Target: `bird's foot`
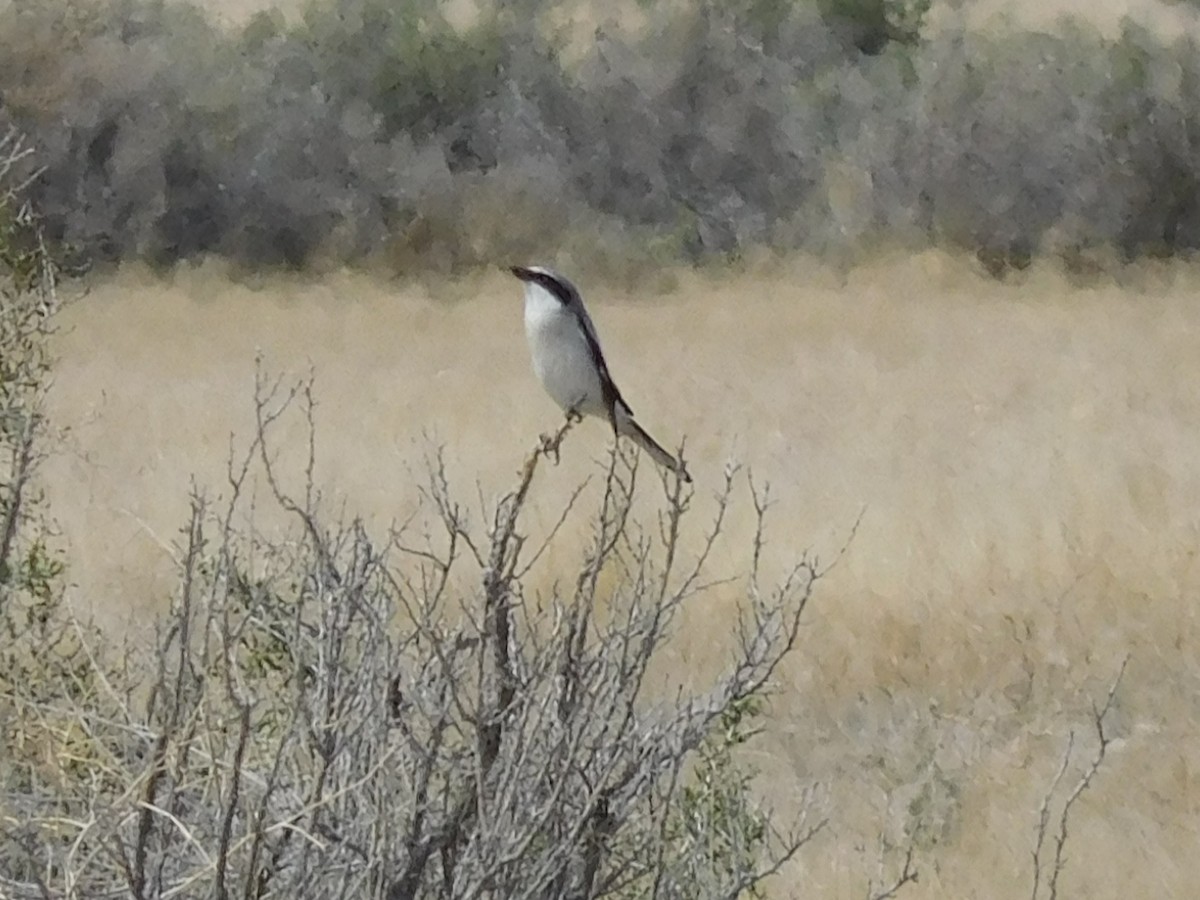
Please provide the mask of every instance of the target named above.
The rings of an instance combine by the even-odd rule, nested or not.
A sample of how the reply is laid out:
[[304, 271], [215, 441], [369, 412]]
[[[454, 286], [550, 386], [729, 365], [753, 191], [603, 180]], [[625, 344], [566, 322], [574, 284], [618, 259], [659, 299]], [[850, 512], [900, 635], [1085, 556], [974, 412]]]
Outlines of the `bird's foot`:
[[567, 409], [566, 418], [569, 423], [576, 424], [581, 423], [584, 417], [580, 411], [576, 408]]
[[544, 433], [540, 434], [540, 450], [543, 455], [549, 458], [553, 458], [555, 465], [559, 465], [560, 459], [559, 446], [560, 442], [555, 436]]

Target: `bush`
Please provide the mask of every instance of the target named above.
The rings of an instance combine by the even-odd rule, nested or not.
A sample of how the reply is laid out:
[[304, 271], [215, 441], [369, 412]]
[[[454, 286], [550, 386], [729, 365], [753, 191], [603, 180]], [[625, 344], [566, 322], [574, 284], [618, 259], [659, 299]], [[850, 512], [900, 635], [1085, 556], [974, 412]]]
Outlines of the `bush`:
[[[509, 897], [729, 897], [751, 889], [815, 835], [820, 821], [781, 833], [756, 805], [735, 759], [777, 664], [798, 639], [800, 617], [821, 571], [805, 559], [774, 589], [760, 582], [757, 565], [747, 574], [743, 626], [722, 676], [705, 692], [680, 694], [655, 688], [652, 668], [682, 608], [706, 590], [709, 554], [720, 538], [738, 477], [730, 470], [698, 558], [683, 562], [692, 498], [675, 478], [666, 478], [657, 527], [643, 528], [631, 511], [640, 475], [636, 461], [616, 453], [602, 476], [589, 545], [573, 572], [556, 569], [548, 597], [528, 588], [559, 528], [534, 547], [519, 525], [540, 465], [557, 453], [570, 423], [527, 458], [517, 487], [489, 512], [487, 528], [472, 527], [451, 497], [441, 456], [433, 457], [425, 497], [440, 534], [402, 528], [378, 545], [358, 522], [327, 522], [310, 481], [293, 498], [282, 486], [270, 437], [281, 416], [312, 408], [308, 385], [284, 396], [263, 382], [258, 393], [258, 436], [231, 469], [232, 499], [219, 509], [197, 494], [180, 550], [180, 587], [153, 654], [119, 656], [81, 627], [69, 649], [75, 677], [34, 696], [44, 676], [6, 684], [0, 701], [9, 706], [0, 857], [6, 897], [127, 894], [138, 896], [462, 897], [485, 893]], [[259, 470], [298, 529], [288, 540], [270, 541], [231, 526], [251, 503], [246, 483]], [[762, 545], [766, 498], [750, 486], [760, 520], [753, 547]], [[560, 523], [580, 514], [583, 487], [564, 503]]]
[[39, 796], [54, 797], [66, 780], [82, 774], [71, 755], [74, 750], [89, 751], [91, 742], [78, 723], [57, 713], [61, 702], [89, 704], [98, 714], [95, 673], [85, 646], [96, 642], [96, 633], [65, 616], [62, 601], [64, 565], [50, 546], [49, 527], [37, 476], [51, 433], [44, 411], [51, 361], [46, 346], [57, 301], [55, 269], [44, 244], [36, 216], [21, 194], [29, 172], [30, 150], [18, 132], [10, 129], [0, 136], [0, 873], [22, 872], [17, 835], [33, 814], [29, 799]]
[[560, 250], [646, 263], [723, 259], [753, 248], [856, 254], [882, 243], [956, 245], [997, 260], [997, 271], [1044, 251], [1066, 256], [1107, 250], [1125, 257], [1192, 251], [1200, 245], [1195, 136], [1200, 108], [1200, 53], [1193, 37], [1168, 42], [1132, 23], [1114, 40], [1075, 22], [1055, 34], [963, 31], [947, 13], [936, 31], [927, 28], [927, 0], [747, 0], [737, 3], [643, 4], [644, 23], [633, 29], [602, 23], [583, 45], [561, 32], [566, 7], [554, 0], [488, 4], [470, 26], [450, 24], [440, 3], [315, 2], [297, 23], [264, 13], [240, 29], [219, 30], [188, 4], [150, 0], [17, 0], [0, 13], [0, 87], [10, 114], [34, 136], [46, 167], [34, 190], [51, 234], [100, 259], [144, 259], [159, 265], [214, 252], [250, 267], [356, 263], [405, 272], [446, 271]]
[[0, 619], [9, 626], [8, 641], [17, 641], [13, 623], [23, 623], [25, 629], [44, 617], [45, 606], [53, 603], [62, 567], [48, 548], [35, 476], [47, 427], [43, 409], [50, 365], [46, 344], [50, 318], [57, 301], [54, 272], [32, 210], [20, 200], [24, 180], [14, 177], [28, 160], [31, 152], [18, 132], [11, 129], [0, 136]]

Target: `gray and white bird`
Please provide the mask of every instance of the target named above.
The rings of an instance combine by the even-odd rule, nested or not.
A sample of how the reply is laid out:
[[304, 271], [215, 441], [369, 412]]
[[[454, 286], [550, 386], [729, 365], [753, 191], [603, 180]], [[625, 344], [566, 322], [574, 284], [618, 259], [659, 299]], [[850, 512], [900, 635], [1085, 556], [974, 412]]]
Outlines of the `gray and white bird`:
[[656, 463], [675, 472], [686, 482], [692, 481], [684, 465], [661, 446], [635, 421], [632, 411], [611, 378], [595, 329], [576, 287], [565, 277], [547, 268], [513, 266], [509, 271], [524, 283], [525, 328], [534, 370], [549, 395], [567, 414], [592, 415], [607, 419], [616, 434], [629, 437], [647, 452]]

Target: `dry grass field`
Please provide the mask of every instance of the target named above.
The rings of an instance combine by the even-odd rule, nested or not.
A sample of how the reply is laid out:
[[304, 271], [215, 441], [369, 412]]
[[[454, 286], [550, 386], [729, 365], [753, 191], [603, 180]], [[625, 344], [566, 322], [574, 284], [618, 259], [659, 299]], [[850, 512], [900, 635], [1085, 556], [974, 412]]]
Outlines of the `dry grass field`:
[[[1082, 287], [1038, 268], [1001, 285], [962, 260], [931, 253], [881, 261], [842, 275], [803, 260], [714, 276], [679, 272], [661, 293], [639, 296], [582, 281], [618, 383], [648, 429], [667, 444], [685, 436], [702, 512], [728, 460], [740, 460], [774, 488], [772, 562], [809, 548], [830, 559], [863, 515], [845, 555], [817, 592], [800, 645], [778, 683], [765, 736], [751, 746], [760, 786], [784, 814], [795, 809], [806, 786], [817, 783], [831, 826], [772, 886], [779, 897], [862, 898], [884, 845], [916, 844], [921, 880], [904, 897], [1029, 897], [1036, 812], [1073, 729], [1078, 751], [1066, 787], [1095, 747], [1089, 716], [1127, 654], [1130, 662], [1113, 711], [1111, 756], [1076, 810], [1061, 888], [1067, 897], [1190, 897], [1200, 874], [1200, 687], [1197, 538], [1200, 509], [1200, 270], [1182, 265], [1142, 269]], [[444, 444], [453, 484], [466, 505], [507, 488], [525, 451], [560, 418], [528, 369], [518, 283], [496, 272], [431, 290], [356, 274], [235, 280], [213, 263], [161, 278], [130, 268], [98, 282], [62, 316], [52, 414], [69, 429], [44, 474], [70, 564], [71, 599], [117, 635], [147, 634], [173, 587], [173, 549], [186, 514], [189, 479], [219, 495], [231, 444], [242, 447], [251, 434], [255, 361], [289, 379], [316, 374], [318, 480], [328, 509], [362, 515], [378, 534], [415, 509], [423, 456], [433, 442]], [[734, 615], [733, 597], [717, 590], [695, 607], [668, 665], [684, 682], [711, 670]], [[549, 521], [570, 488], [604, 459], [609, 433], [592, 421], [570, 436], [561, 465], [542, 481], [534, 512]], [[745, 569], [750, 510], [742, 503], [718, 563], [729, 575]], [[304, 436], [299, 421], [287, 424], [283, 440]]]

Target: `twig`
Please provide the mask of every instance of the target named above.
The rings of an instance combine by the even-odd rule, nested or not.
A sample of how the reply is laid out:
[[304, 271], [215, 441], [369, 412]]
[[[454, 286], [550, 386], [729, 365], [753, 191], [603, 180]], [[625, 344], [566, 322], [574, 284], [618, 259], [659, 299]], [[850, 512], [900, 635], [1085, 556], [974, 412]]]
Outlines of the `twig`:
[[[1066, 866], [1065, 847], [1069, 838], [1069, 820], [1075, 804], [1092, 783], [1105, 760], [1112, 738], [1106, 731], [1105, 720], [1112, 707], [1129, 660], [1127, 655], [1123, 660], [1101, 706], [1092, 705], [1092, 722], [1097, 738], [1096, 753], [1064, 802], [1059, 818], [1054, 841], [1054, 856], [1048, 879], [1045, 883], [1049, 900], [1057, 900], [1059, 879]], [[1075, 738], [1072, 732], [1059, 770], [1041, 804], [1034, 854], [1034, 882], [1030, 900], [1037, 900], [1041, 888], [1045, 865], [1041, 859], [1047, 834], [1049, 818], [1049, 805], [1069, 763]]]
[[914, 852], [914, 847], [910, 844], [906, 850], [904, 862], [900, 873], [892, 884], [876, 893], [872, 893], [872, 888], [869, 883], [867, 895], [868, 900], [887, 900], [896, 896], [905, 885], [917, 883], [919, 874], [917, 869], [912, 865]]

